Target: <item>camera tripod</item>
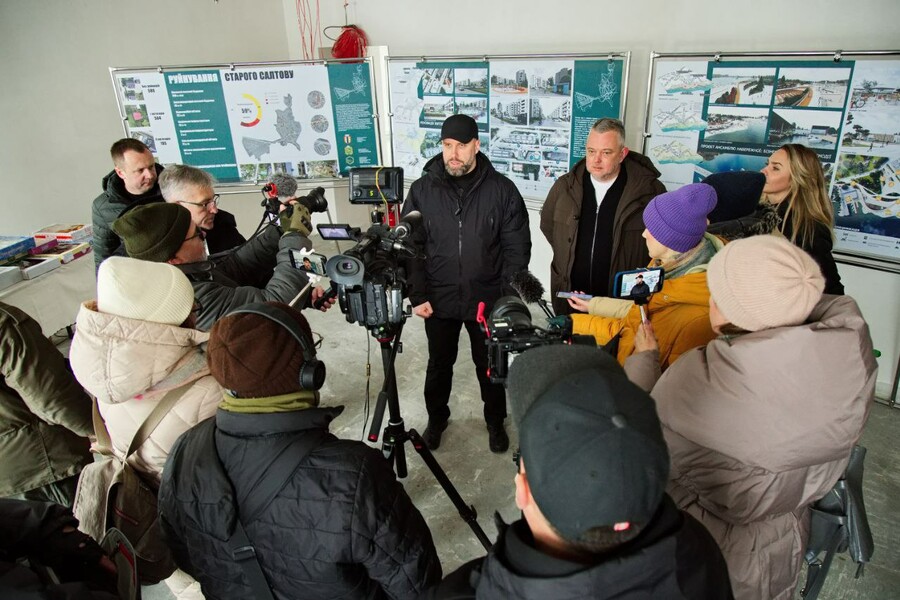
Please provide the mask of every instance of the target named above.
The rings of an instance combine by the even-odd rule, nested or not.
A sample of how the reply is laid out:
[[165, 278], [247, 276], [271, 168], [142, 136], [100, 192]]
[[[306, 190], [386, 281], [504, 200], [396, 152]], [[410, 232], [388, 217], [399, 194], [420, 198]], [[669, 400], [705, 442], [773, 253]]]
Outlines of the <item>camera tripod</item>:
[[491, 543], [477, 521], [477, 513], [474, 507], [466, 504], [418, 432], [414, 429], [407, 430], [400, 412], [394, 364], [397, 354], [401, 347], [400, 340], [405, 319], [398, 324], [381, 332], [371, 331], [381, 346], [384, 371], [384, 381], [376, 403], [371, 426], [367, 437], [370, 442], [377, 442], [386, 405], [389, 413], [388, 425], [384, 428], [382, 440], [382, 453], [394, 465], [397, 476], [402, 479], [408, 475], [404, 444], [410, 440], [414, 449], [423, 460], [456, 508], [461, 518], [466, 522], [485, 549], [490, 551]]

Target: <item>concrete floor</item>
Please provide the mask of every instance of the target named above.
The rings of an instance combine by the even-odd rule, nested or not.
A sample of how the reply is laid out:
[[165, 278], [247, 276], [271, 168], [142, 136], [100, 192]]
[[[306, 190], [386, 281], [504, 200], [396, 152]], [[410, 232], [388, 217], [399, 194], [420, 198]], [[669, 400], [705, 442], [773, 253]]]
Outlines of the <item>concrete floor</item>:
[[[496, 510], [507, 522], [519, 517], [514, 500], [512, 451], [517, 445], [517, 435], [507, 419], [512, 449], [501, 456], [490, 453], [466, 337], [463, 332], [451, 403], [452, 417], [441, 446], [434, 454], [465, 501], [476, 508], [479, 523], [492, 541], [496, 535], [493, 515]], [[900, 597], [900, 518], [900, 457], [894, 452], [899, 411], [875, 404], [863, 440], [869, 451], [866, 463], [866, 502], [876, 540], [876, 556], [861, 580], [853, 580], [855, 570], [844, 554], [836, 559], [820, 598], [824, 600], [856, 598], [883, 599]], [[347, 408], [331, 429], [338, 437], [363, 440], [368, 431], [363, 416], [373, 409], [383, 378], [381, 348], [364, 327], [347, 322], [337, 306], [326, 314], [304, 311], [314, 330], [324, 338], [318, 355], [327, 363], [328, 377], [321, 396], [324, 405], [342, 404]], [[403, 484], [430, 526], [446, 575], [470, 559], [486, 553], [420, 457], [408, 442], [406, 450], [409, 475]], [[423, 432], [427, 420], [422, 392], [427, 354], [423, 320], [410, 317], [402, 333], [402, 353], [398, 355], [396, 367], [401, 413], [407, 427]], [[173, 598], [163, 584], [144, 589], [144, 599], [157, 600]], [[371, 363], [371, 378], [367, 380], [367, 365]], [[535, 323], [544, 323], [536, 315]]]

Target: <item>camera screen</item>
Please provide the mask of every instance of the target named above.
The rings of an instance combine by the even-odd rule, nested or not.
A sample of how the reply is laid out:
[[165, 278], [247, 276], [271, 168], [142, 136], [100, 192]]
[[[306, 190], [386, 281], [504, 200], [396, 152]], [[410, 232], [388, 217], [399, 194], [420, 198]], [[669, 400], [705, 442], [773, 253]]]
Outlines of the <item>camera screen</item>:
[[336, 225], [318, 225], [317, 228], [320, 235], [323, 239], [330, 240], [353, 240], [350, 226], [345, 224], [338, 224]]
[[301, 250], [291, 249], [290, 253], [292, 264], [294, 268], [306, 271], [317, 275], [324, 276], [326, 259], [324, 255], [313, 252], [305, 252]]
[[622, 298], [645, 297], [653, 293], [660, 291], [662, 276], [662, 269], [649, 269], [644, 271], [634, 272], [628, 272], [620, 273], [620, 282], [617, 295]]

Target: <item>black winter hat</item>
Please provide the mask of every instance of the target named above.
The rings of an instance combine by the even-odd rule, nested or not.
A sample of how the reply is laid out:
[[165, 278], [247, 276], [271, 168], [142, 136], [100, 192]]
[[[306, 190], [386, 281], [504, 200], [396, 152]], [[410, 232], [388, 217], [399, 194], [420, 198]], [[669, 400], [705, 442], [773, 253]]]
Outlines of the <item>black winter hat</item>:
[[646, 525], [655, 513], [663, 497], [669, 473], [669, 457], [654, 402], [648, 394], [629, 381], [613, 357], [600, 349], [585, 346], [551, 345], [531, 349], [518, 356], [509, 369], [508, 392], [513, 418], [519, 430], [520, 449], [530, 490], [541, 512], [565, 540], [577, 542], [591, 529], [627, 524]]
[[478, 129], [476, 121], [470, 116], [463, 114], [456, 114], [447, 118], [444, 122], [441, 129], [441, 140], [448, 139], [452, 139], [465, 144], [478, 137]]
[[112, 229], [123, 240], [128, 257], [155, 262], [166, 262], [174, 256], [186, 239], [192, 220], [190, 211], [177, 203], [156, 202], [151, 204], [140, 206], [125, 213], [113, 222]]

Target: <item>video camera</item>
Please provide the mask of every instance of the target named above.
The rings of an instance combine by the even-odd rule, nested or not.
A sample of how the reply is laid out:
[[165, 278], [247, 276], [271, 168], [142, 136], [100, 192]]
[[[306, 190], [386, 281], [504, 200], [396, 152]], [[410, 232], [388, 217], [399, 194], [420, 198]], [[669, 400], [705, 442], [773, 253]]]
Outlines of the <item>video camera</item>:
[[[572, 333], [572, 319], [566, 315], [554, 316], [543, 299], [543, 286], [530, 272], [523, 271], [514, 275], [509, 282], [520, 296], [503, 296], [495, 304], [488, 318], [484, 318], [484, 303], [479, 304], [478, 321], [484, 324], [488, 338], [486, 342], [488, 346], [488, 375], [492, 383], [505, 383], [509, 367], [517, 354], [538, 346], [554, 344], [579, 344], [596, 346], [595, 337], [588, 335], [576, 335]], [[526, 303], [538, 303], [548, 318], [548, 328], [533, 326], [531, 313]]]
[[348, 322], [356, 322], [376, 332], [390, 329], [404, 320], [403, 301], [406, 295], [406, 274], [398, 259], [402, 256], [413, 257], [419, 256], [416, 250], [407, 240], [422, 217], [416, 210], [408, 215], [394, 228], [378, 223], [374, 224], [363, 234], [360, 229], [344, 224], [318, 225], [318, 231], [323, 239], [332, 240], [356, 241], [356, 245], [345, 253], [332, 256], [325, 265], [325, 272], [337, 289], [338, 303]]

